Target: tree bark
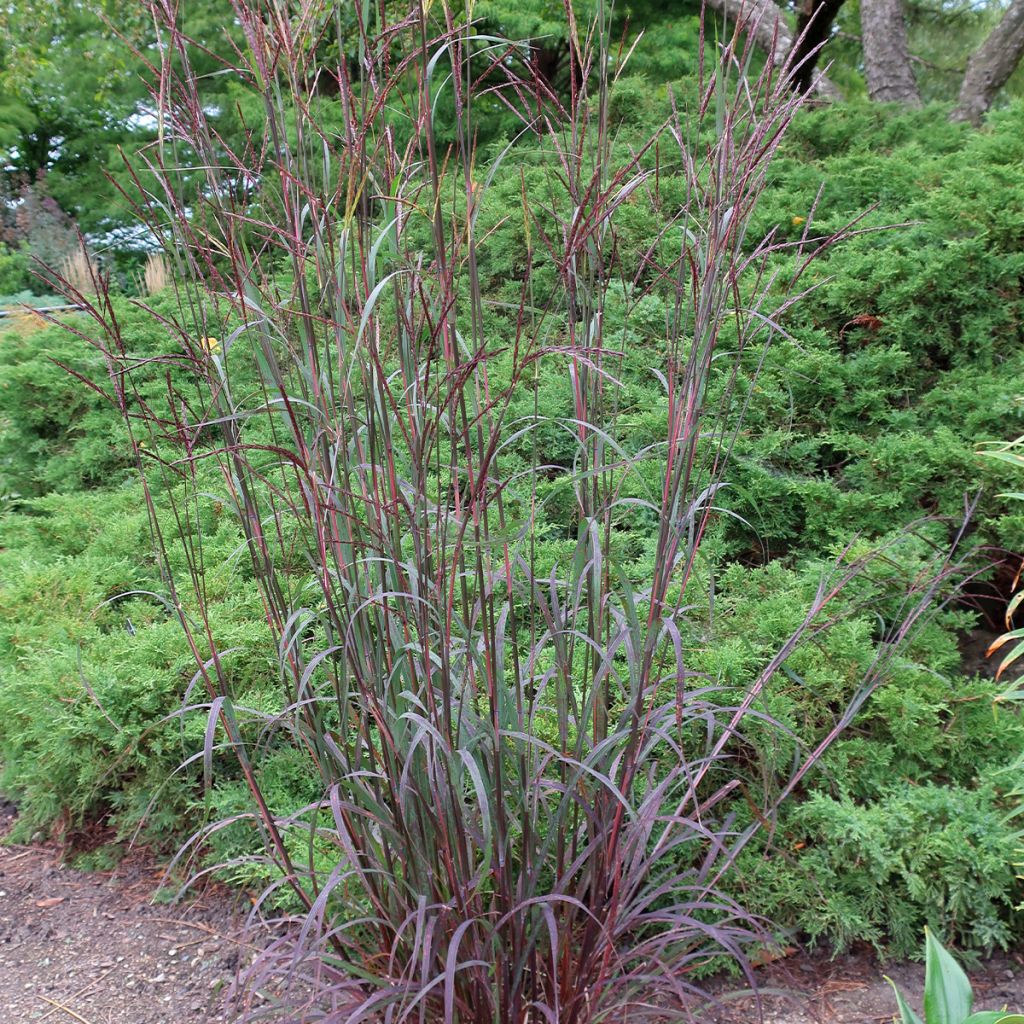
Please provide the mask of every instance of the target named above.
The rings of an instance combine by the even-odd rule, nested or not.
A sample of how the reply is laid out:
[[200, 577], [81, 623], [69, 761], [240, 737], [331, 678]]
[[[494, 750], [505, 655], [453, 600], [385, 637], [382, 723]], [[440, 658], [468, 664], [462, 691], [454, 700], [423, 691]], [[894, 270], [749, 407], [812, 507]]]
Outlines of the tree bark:
[[1024, 55], [1024, 0], [1013, 0], [1001, 20], [970, 58], [962, 83], [957, 106], [950, 117], [955, 121], [969, 121], [977, 126], [990, 107], [996, 95], [1012, 74]]
[[[776, 66], [782, 68], [787, 66], [794, 44], [794, 38], [781, 9], [771, 0], [707, 0], [707, 5], [733, 22], [741, 24], [747, 28], [756, 44], [771, 55]], [[809, 89], [822, 98], [832, 100], [842, 98], [838, 88], [825, 76], [819, 72], [812, 71]]]
[[877, 102], [896, 102], [913, 107], [921, 107], [921, 100], [911, 66], [901, 0], [861, 0], [862, 45], [869, 98]]
[[829, 38], [832, 25], [845, 0], [803, 0], [799, 10], [796, 34], [788, 59], [793, 70], [793, 86], [800, 92], [806, 94], [814, 87], [816, 78], [815, 70], [820, 58], [822, 48]]

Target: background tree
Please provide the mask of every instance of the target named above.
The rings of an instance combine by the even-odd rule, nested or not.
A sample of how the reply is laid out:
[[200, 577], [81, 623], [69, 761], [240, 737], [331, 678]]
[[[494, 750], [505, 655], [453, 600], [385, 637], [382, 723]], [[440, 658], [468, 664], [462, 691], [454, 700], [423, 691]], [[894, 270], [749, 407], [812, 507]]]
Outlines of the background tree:
[[127, 46], [112, 33], [108, 19], [135, 45], [142, 43], [147, 28], [140, 5], [126, 5], [115, 0], [38, 0], [30, 4], [6, 4], [0, 8], [0, 165], [10, 194], [27, 186], [42, 187], [65, 210], [75, 214], [84, 231], [99, 231], [117, 219], [117, 202], [102, 175], [116, 164], [118, 147], [128, 147], [146, 133], [140, 107], [146, 95], [137, 64], [127, 56]]
[[795, 87], [802, 93], [807, 93], [824, 80], [816, 71], [822, 49], [832, 34], [834, 22], [846, 0], [802, 0], [798, 10], [795, 38], [789, 56], [790, 65], [793, 69]]
[[1018, 67], [1024, 54], [1024, 0], [1013, 0], [996, 26], [971, 57], [964, 76], [957, 105], [952, 116], [954, 120], [967, 120], [977, 124]]
[[[779, 5], [770, 0], [709, 0], [709, 7], [733, 21], [743, 16], [758, 45], [794, 67], [794, 87], [813, 88], [823, 98], [869, 96], [872, 100], [917, 106], [924, 102], [956, 102], [953, 118], [978, 123], [987, 110], [1002, 97], [1019, 96], [1024, 90], [1021, 62], [1024, 55], [1024, 0], [883, 0], [798, 0], [792, 5]], [[827, 65], [827, 77], [818, 68]]]
[[771, 0], [708, 0], [708, 6], [733, 22], [742, 19], [761, 48], [771, 53], [776, 64], [793, 69], [793, 86], [803, 92], [813, 91], [826, 98], [840, 99], [840, 92], [827, 77], [816, 70], [822, 46], [831, 33], [832, 24], [844, 0], [806, 0], [801, 8], [796, 32], [790, 28], [786, 13]]
[[[124, 160], [153, 139], [157, 122], [146, 83], [146, 54], [153, 51], [154, 27], [142, 4], [126, 4], [119, 0], [35, 0], [31, 3], [0, 3], [0, 186], [9, 206], [27, 187], [55, 201], [85, 233], [118, 246], [132, 245], [124, 230], [132, 215], [107, 177], [125, 174]], [[210, 49], [200, 67], [209, 115], [228, 121], [235, 115], [230, 81], [216, 73], [221, 67], [215, 54], [228, 46], [232, 20], [224, 16], [229, 7], [225, 0], [194, 0], [188, 6], [188, 26], [194, 37]]]
[[[140, 246], [139, 236], [128, 229], [130, 213], [106, 175], [124, 175], [123, 153], [130, 156], [152, 140], [156, 123], [145, 84], [145, 55], [152, 51], [154, 29], [139, 6], [116, 0], [0, 0], [0, 189], [7, 212], [7, 236], [19, 195], [28, 187], [37, 193], [34, 209], [43, 210], [50, 199], [98, 243], [126, 252]], [[708, 7], [727, 22], [745, 18], [760, 47], [791, 67], [794, 88], [827, 99], [866, 97], [914, 105], [936, 101], [955, 104], [954, 118], [978, 123], [992, 104], [1024, 91], [1024, 74], [1019, 69], [1024, 43], [1024, 0], [712, 0]], [[613, 31], [625, 55], [643, 33], [622, 74], [659, 82], [676, 81], [693, 73], [700, 30], [698, 0], [635, 0], [615, 6]], [[537, 73], [555, 93], [567, 93], [572, 78], [567, 23], [562, 0], [478, 0], [472, 11], [482, 33], [520, 41]], [[234, 141], [263, 116], [222, 71], [216, 54], [228, 54], [238, 24], [226, 16], [228, 0], [189, 0], [187, 28], [203, 46], [197, 61], [207, 113], [227, 141]], [[331, 55], [340, 52], [353, 79], [360, 75], [356, 5], [342, 5], [322, 37], [307, 90], [329, 103], [338, 82], [316, 72], [316, 66], [339, 66]], [[480, 138], [506, 136], [505, 113], [496, 99], [493, 114], [479, 123]], [[373, 6], [372, 18], [400, 19], [405, 6], [401, 0]], [[593, 15], [596, 0], [573, 0], [581, 25]], [[449, 98], [441, 94], [437, 113], [444, 123]]]
[[872, 100], [879, 102], [896, 102], [916, 107], [922, 103], [911, 65], [902, 0], [861, 0], [861, 23], [864, 67], [868, 94]]

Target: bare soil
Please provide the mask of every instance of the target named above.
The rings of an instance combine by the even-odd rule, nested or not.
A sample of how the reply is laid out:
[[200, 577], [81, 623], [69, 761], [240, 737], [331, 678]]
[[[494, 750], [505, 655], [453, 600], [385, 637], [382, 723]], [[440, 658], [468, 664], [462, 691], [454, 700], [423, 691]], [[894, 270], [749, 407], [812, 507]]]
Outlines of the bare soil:
[[[226, 1024], [231, 1016], [223, 1007], [223, 993], [254, 949], [243, 936], [243, 922], [226, 890], [213, 886], [184, 903], [165, 905], [152, 902], [163, 876], [158, 864], [142, 855], [132, 855], [113, 872], [83, 872], [62, 865], [60, 850], [50, 843], [24, 846], [0, 845], [0, 1024], [43, 1020], [53, 1024]], [[869, 952], [858, 951], [836, 959], [794, 952], [757, 970], [765, 1024], [881, 1024], [892, 1020], [895, 1008], [893, 994], [883, 975], [891, 976], [919, 1012], [923, 985], [923, 964], [905, 962], [882, 965]], [[968, 972], [975, 987], [975, 1009], [1024, 1008], [1024, 949], [991, 958]], [[737, 991], [741, 981], [721, 978], [713, 984], [720, 1001], [717, 1011], [701, 1014], [702, 1024], [748, 1024], [759, 1019], [758, 1000]], [[0, 798], [0, 837], [8, 831], [14, 810]]]
[[[893, 979], [916, 1012], [921, 1013], [924, 978], [924, 963], [906, 962], [881, 963], [871, 952], [861, 950], [833, 959], [825, 955], [794, 954], [757, 970], [764, 1024], [880, 1024], [892, 1021], [896, 1012], [895, 996], [885, 977]], [[1024, 950], [992, 957], [973, 967], [965, 966], [975, 994], [974, 1010], [1018, 1009], [1024, 1007]], [[706, 1024], [747, 1024], [758, 1019], [757, 1000], [750, 996], [728, 995], [742, 983], [736, 980], [718, 982], [720, 1009], [706, 1017]]]
[[[153, 904], [162, 874], [159, 868], [144, 856], [131, 856], [113, 872], [84, 872], [62, 866], [59, 849], [47, 844], [27, 846], [0, 845], [0, 1021], [99, 1024], [210, 1024], [229, 1019], [220, 1008], [222, 991], [233, 978], [244, 950], [238, 919], [226, 894], [214, 888], [181, 904]], [[14, 808], [0, 800], [0, 836], [8, 830]]]

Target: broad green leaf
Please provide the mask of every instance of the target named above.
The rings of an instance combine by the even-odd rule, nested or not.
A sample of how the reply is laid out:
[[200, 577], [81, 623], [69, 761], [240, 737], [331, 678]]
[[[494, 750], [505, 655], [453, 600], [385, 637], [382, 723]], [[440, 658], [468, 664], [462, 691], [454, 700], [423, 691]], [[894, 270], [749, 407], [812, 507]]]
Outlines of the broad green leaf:
[[1022, 457], [1018, 454], [1006, 452], [983, 452], [982, 455], [1002, 461], [1018, 467], [1022, 465]]
[[900, 1016], [899, 1020], [899, 1024], [922, 1024], [921, 1020], [905, 1001], [898, 988], [891, 978], [886, 977], [885, 980], [889, 982], [894, 991]]
[[997, 696], [996, 700], [1002, 702], [1024, 700], [1024, 690], [1008, 690]]
[[986, 651], [986, 655], [990, 655], [1012, 640], [1024, 638], [1024, 628], [1020, 628], [1012, 630], [997, 637], [989, 646]]
[[968, 978], [952, 956], [943, 947], [930, 931], [926, 929], [926, 971], [924, 1001], [924, 1010], [927, 1024], [963, 1024], [971, 1012], [972, 992]]
[[1024, 642], [1016, 645], [1006, 657], [1001, 662], [997, 671], [996, 678], [999, 679], [1003, 672], [1012, 664], [1024, 654]]
[[1005, 1010], [997, 1011], [981, 1011], [972, 1015], [964, 1021], [964, 1024], [1024, 1024], [1024, 1016], [1017, 1014], [1007, 1014]]

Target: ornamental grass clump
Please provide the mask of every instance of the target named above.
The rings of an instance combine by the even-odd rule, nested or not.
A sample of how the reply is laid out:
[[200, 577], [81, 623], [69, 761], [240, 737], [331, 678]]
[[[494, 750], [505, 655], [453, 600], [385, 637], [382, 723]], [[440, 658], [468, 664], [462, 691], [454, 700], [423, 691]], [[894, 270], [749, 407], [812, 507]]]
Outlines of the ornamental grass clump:
[[[753, 675], [738, 702], [688, 668], [688, 652], [707, 641], [710, 601], [702, 542], [723, 512], [724, 473], [747, 391], [810, 262], [842, 236], [816, 236], [810, 216], [797, 243], [748, 237], [747, 226], [777, 146], [800, 100], [771, 63], [755, 74], [741, 36], [706, 57], [693, 98], [667, 105], [664, 125], [638, 145], [619, 146], [608, 119], [609, 86], [618, 69], [605, 6], [584, 26], [566, 5], [572, 59], [564, 89], [537, 74], [530, 45], [477, 34], [466, 12], [447, 3], [363, 6], [353, 25], [327, 0], [233, 0], [235, 48], [218, 58], [240, 96], [233, 122], [204, 106], [195, 60], [212, 56], [185, 37], [174, 0], [151, 0], [160, 39], [153, 65], [160, 140], [133, 172], [138, 213], [164, 239], [179, 303], [164, 357], [135, 359], [107, 302], [90, 303], [110, 380], [94, 383], [118, 402], [132, 431], [159, 546], [182, 546], [190, 570], [164, 581], [198, 668], [181, 713], [205, 715], [204, 775], [209, 786], [228, 757], [236, 759], [252, 797], [251, 812], [196, 833], [189, 855], [218, 830], [249, 822], [279, 875], [255, 911], [276, 918], [276, 936], [243, 971], [234, 997], [245, 1020], [283, 1013], [288, 1021], [586, 1022], [686, 1016], [701, 991], [695, 972], [715, 956], [742, 957], [764, 926], [718, 890], [735, 857], [814, 763], [835, 732], [801, 754], [785, 780], [763, 780], [743, 756], [745, 730], [766, 727], [760, 699], [797, 644], [828, 628], [832, 600], [867, 562], [844, 551], [793, 635]], [[238, 585], [258, 589], [277, 648], [280, 707], [246, 709], [235, 702], [227, 666], [236, 652], [222, 647], [205, 611], [203, 529], [213, 504], [239, 522]], [[543, 197], [522, 186], [520, 206], [500, 213], [520, 223], [524, 249], [517, 302], [494, 301], [482, 286], [479, 263], [491, 240], [479, 227], [493, 181], [513, 174], [523, 146], [550, 172]], [[605, 329], [605, 301], [613, 287], [626, 314], [655, 294], [668, 312], [648, 367], [662, 388], [658, 437], [637, 441], [621, 398], [629, 353]], [[302, 807], [271, 807], [261, 785], [261, 757], [286, 744], [306, 758], [318, 797]], [[886, 625], [853, 706], [879, 681], [900, 642], [929, 604], [947, 564], [940, 557], [934, 573], [917, 581], [900, 621]], [[631, 203], [655, 209], [662, 225], [649, 250], [624, 254], [617, 245], [616, 218]], [[522, 405], [521, 398], [551, 366], [563, 377], [569, 413]], [[167, 402], [143, 401], [141, 382], [167, 377]], [[502, 140], [479, 141], [498, 114], [517, 126]], [[555, 434], [571, 454], [556, 461], [539, 438]]]

